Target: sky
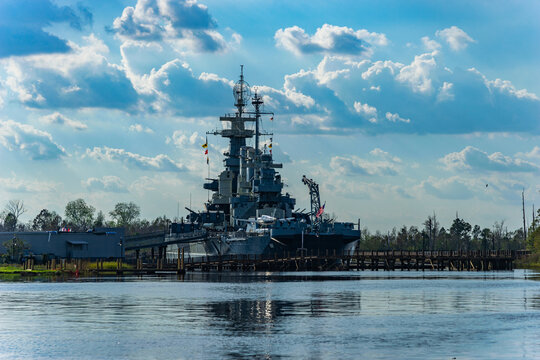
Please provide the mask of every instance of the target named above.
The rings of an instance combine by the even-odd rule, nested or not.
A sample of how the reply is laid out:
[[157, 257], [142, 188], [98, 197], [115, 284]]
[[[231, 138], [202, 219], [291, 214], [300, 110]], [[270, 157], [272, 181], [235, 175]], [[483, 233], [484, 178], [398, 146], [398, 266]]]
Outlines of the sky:
[[[102, 1], [1, 0], [0, 11], [0, 208], [11, 199], [23, 200], [28, 210], [20, 220], [31, 221], [43, 207], [63, 215], [66, 202], [79, 198], [108, 214], [116, 203], [133, 201], [140, 206], [142, 218], [185, 216], [184, 205], [201, 210], [208, 195], [201, 185], [209, 174], [204, 153], [205, 132], [220, 128], [219, 116], [234, 111], [232, 89], [243, 64], [246, 82], [263, 97], [266, 111], [275, 112], [274, 120], [263, 118], [262, 128], [273, 133], [274, 160], [283, 163], [282, 175], [299, 208], [309, 208], [309, 192], [300, 180], [304, 174], [319, 183], [326, 212], [343, 221], [360, 221], [371, 230], [385, 231], [404, 225], [418, 225], [435, 212], [442, 226], [449, 227], [455, 215], [486, 228], [503, 220], [511, 231], [522, 226], [521, 192], [525, 194], [527, 222], [531, 221], [533, 204], [540, 208], [540, 22], [540, 3], [536, 1], [306, 1], [144, 0]], [[209, 135], [210, 177], [215, 177], [221, 170], [226, 141]]]

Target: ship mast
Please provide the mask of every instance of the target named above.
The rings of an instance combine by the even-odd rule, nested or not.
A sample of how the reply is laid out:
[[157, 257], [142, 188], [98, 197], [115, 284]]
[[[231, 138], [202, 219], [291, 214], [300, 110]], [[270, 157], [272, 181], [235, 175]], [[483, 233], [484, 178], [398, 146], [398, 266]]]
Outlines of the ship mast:
[[250, 86], [246, 84], [244, 80], [243, 71], [243, 65], [239, 65], [241, 66], [241, 70], [240, 79], [235, 85], [234, 90], [235, 94], [235, 98], [237, 101], [235, 104], [238, 110], [239, 117], [242, 117], [243, 109], [246, 104], [245, 103], [244, 97], [245, 95], [250, 96], [247, 94], [247, 90]]
[[258, 156], [260, 151], [259, 148], [259, 136], [260, 138], [259, 121], [261, 116], [260, 107], [263, 103], [263, 102], [260, 96], [259, 96], [256, 91], [255, 94], [253, 98], [252, 103], [255, 108], [255, 142], [256, 156]]

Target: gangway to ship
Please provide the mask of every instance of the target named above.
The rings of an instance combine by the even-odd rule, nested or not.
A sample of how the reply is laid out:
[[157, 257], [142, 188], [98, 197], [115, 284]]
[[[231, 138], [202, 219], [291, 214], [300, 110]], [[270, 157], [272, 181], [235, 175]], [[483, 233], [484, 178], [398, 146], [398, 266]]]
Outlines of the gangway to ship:
[[205, 238], [208, 234], [206, 232], [201, 230], [183, 234], [178, 234], [178, 236], [166, 236], [170, 233], [163, 231], [150, 233], [137, 235], [127, 236], [125, 238], [125, 251], [134, 250], [138, 250], [146, 248], [156, 248], [165, 247], [169, 245], [181, 243], [187, 243]]

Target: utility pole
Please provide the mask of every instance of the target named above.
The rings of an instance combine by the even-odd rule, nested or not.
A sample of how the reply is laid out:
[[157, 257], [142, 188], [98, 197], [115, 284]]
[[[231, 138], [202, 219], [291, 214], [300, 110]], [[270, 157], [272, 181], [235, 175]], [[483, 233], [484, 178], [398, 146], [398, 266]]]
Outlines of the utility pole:
[[532, 231], [534, 232], [536, 229], [535, 212], [535, 208], [533, 203], [532, 208]]
[[524, 203], [524, 188], [522, 191], [522, 202], [523, 220], [523, 240], [525, 244], [527, 236], [526, 227], [525, 208]]

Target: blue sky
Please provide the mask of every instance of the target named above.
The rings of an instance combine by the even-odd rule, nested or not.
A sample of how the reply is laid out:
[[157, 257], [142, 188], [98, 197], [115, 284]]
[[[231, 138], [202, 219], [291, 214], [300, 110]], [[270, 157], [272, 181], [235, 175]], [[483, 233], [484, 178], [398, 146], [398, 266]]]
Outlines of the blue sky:
[[[245, 65], [246, 80], [264, 96], [266, 110], [276, 112], [274, 122], [265, 121], [263, 127], [274, 132], [274, 157], [285, 164], [281, 172], [300, 207], [308, 207], [308, 194], [300, 179], [303, 173], [321, 183], [321, 195], [328, 211], [343, 220], [361, 221], [372, 230], [387, 230], [400, 225], [419, 225], [434, 211], [446, 227], [457, 213], [470, 222], [488, 227], [503, 219], [511, 231], [521, 225], [521, 190], [525, 189], [528, 215], [534, 202], [540, 206], [540, 88], [539, 3], [534, 1], [416, 1], [412, 2], [322, 1], [183, 1], [161, 0], [117, 1], [4, 1], [0, 2], [0, 202], [22, 198], [29, 209], [23, 220], [31, 220], [43, 207], [62, 213], [66, 202], [80, 197], [107, 214], [119, 201], [133, 201], [141, 206], [143, 217], [176, 216], [178, 202], [187, 206], [191, 194], [194, 208], [200, 208], [207, 195], [200, 185], [208, 174], [201, 146], [205, 132], [220, 126], [218, 116], [233, 110], [231, 86], [238, 78], [240, 63]], [[226, 142], [210, 136], [211, 174], [217, 174]]]

